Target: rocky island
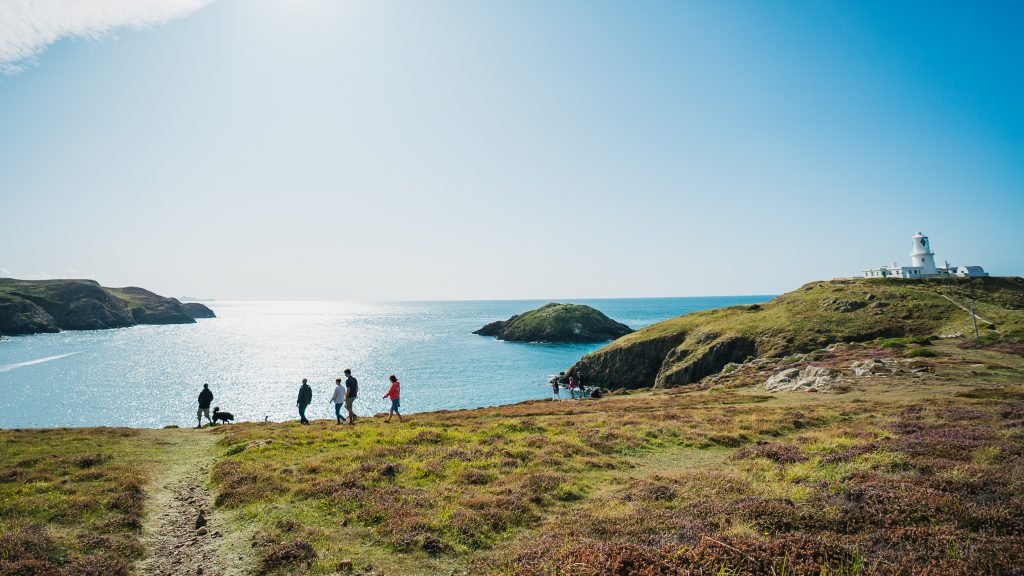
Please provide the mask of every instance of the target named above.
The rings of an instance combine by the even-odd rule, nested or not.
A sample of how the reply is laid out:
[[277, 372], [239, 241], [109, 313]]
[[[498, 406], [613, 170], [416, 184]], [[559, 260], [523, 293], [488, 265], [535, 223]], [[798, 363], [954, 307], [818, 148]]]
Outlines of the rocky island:
[[513, 316], [507, 320], [491, 322], [473, 333], [475, 334], [495, 337], [500, 340], [519, 342], [576, 343], [605, 342], [633, 332], [628, 326], [613, 320], [595, 308], [585, 305], [550, 303], [537, 309], [518, 315]]
[[211, 318], [216, 316], [208, 307], [197, 303], [183, 304], [176, 299], [164, 297], [139, 287], [107, 288], [92, 280], [24, 280], [0, 278], [0, 333], [7, 335], [21, 335], [69, 330], [87, 330], [125, 327], [141, 324], [179, 324], [194, 323], [196, 318]]
[[865, 342], [879, 338], [934, 337], [975, 334], [969, 307], [973, 299], [981, 336], [1024, 339], [1024, 279], [1017, 277], [987, 277], [965, 279], [938, 278], [908, 279], [849, 279], [813, 282], [763, 304], [734, 306], [688, 314], [640, 329], [588, 355], [567, 371], [568, 376], [583, 370], [591, 384], [612, 389], [667, 388], [694, 384], [722, 370], [726, 365], [759, 358], [781, 358], [792, 354], [809, 352], [835, 343]]

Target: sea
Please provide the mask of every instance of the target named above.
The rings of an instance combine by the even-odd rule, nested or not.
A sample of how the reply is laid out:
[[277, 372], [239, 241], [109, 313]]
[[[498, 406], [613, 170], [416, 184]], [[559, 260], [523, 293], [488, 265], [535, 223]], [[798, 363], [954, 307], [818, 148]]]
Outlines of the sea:
[[[233, 414], [237, 421], [281, 421], [297, 418], [296, 397], [302, 379], [307, 377], [315, 395], [306, 415], [312, 418], [334, 418], [329, 400], [336, 379], [348, 367], [361, 383], [355, 412], [366, 415], [387, 411], [388, 375], [395, 374], [402, 383], [402, 408], [405, 413], [495, 406], [550, 396], [549, 379], [603, 344], [509, 343], [471, 333], [482, 325], [536, 308], [546, 301], [518, 300], [514, 301], [450, 301], [426, 302], [205, 301], [218, 317], [186, 325], [146, 326], [94, 331], [74, 331], [0, 338], [0, 428], [113, 426], [151, 428], [195, 425], [196, 399], [204, 383], [208, 383], [215, 396], [213, 404]], [[693, 311], [767, 301], [771, 296], [749, 296], [576, 300], [563, 301], [590, 305], [635, 329]]]

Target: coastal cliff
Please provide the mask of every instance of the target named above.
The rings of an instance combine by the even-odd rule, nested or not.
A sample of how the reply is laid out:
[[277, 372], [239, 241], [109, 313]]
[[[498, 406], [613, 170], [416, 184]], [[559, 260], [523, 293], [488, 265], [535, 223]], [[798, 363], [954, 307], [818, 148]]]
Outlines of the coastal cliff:
[[196, 302], [182, 302], [182, 306], [185, 312], [194, 319], [198, 319], [215, 318], [216, 316], [214, 312], [208, 307], [203, 304]]
[[862, 342], [878, 338], [974, 334], [969, 305], [974, 299], [980, 333], [1024, 338], [1024, 280], [1016, 276], [966, 279], [850, 279], [814, 282], [762, 304], [734, 306], [684, 315], [638, 330], [582, 358], [567, 374], [583, 374], [588, 384], [610, 388], [664, 388], [689, 385], [720, 371], [727, 364], [759, 357], [778, 357], [814, 350], [839, 342]]
[[497, 339], [518, 342], [590, 343], [608, 341], [633, 332], [628, 326], [613, 320], [595, 308], [585, 305], [550, 303], [539, 308], [520, 315], [513, 316], [507, 320], [492, 322], [477, 330], [474, 334], [497, 337]]
[[135, 287], [119, 288], [106, 288], [91, 280], [30, 280], [0, 279], [0, 334], [19, 335], [54, 332], [65, 330], [88, 330], [126, 327], [138, 324], [177, 324], [194, 323], [196, 317], [213, 317], [213, 312], [201, 304], [202, 310], [185, 306], [176, 299], [163, 297], [144, 289]]

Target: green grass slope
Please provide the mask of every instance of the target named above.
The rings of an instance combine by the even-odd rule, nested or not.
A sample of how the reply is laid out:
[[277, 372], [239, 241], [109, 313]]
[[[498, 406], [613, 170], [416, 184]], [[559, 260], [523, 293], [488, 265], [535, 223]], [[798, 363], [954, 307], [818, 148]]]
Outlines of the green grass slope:
[[957, 333], [974, 334], [970, 314], [962, 308], [974, 300], [982, 333], [995, 338], [1024, 338], [1024, 280], [1018, 277], [992, 277], [971, 279], [853, 279], [813, 282], [764, 304], [729, 307], [684, 315], [634, 332], [587, 356], [569, 370], [569, 374], [582, 374], [586, 383], [612, 388], [669, 387], [694, 383], [732, 362], [740, 362], [751, 356], [779, 356], [812, 350], [838, 342], [861, 342], [883, 337], [928, 336]]

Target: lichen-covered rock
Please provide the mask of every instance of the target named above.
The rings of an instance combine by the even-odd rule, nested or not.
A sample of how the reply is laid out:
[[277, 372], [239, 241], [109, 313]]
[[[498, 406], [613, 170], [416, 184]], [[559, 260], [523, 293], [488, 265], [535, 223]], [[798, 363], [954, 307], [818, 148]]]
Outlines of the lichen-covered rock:
[[504, 321], [491, 322], [473, 333], [475, 334], [493, 336], [501, 340], [521, 342], [540, 342], [585, 343], [609, 341], [633, 331], [628, 326], [613, 320], [594, 308], [586, 305], [550, 303], [535, 310], [514, 316]]
[[784, 370], [772, 376], [766, 380], [763, 386], [769, 392], [793, 391], [818, 392], [831, 392], [835, 390], [840, 378], [840, 372], [831, 368], [809, 365], [802, 369], [792, 368]]

